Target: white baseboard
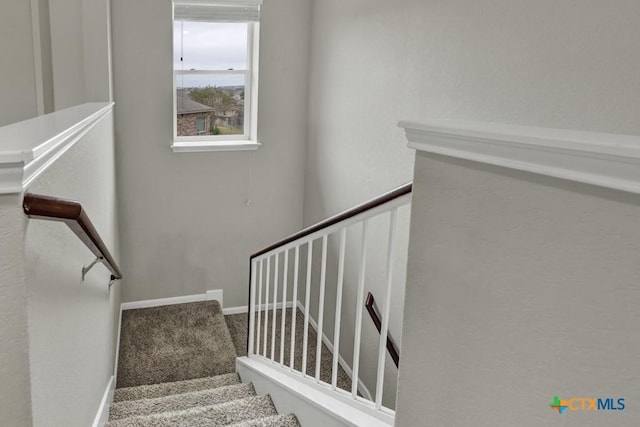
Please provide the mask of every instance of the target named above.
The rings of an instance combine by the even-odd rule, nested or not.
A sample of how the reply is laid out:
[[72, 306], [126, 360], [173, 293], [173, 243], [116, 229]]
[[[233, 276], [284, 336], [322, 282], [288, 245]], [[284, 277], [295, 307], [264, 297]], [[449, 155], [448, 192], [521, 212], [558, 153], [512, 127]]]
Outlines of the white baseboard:
[[223, 291], [222, 289], [218, 289], [216, 290], [208, 290], [206, 293], [206, 300], [217, 300], [220, 304], [221, 307], [224, 307], [223, 300]]
[[119, 312], [118, 323], [117, 328], [117, 336], [115, 356], [114, 367], [114, 388], [117, 383], [118, 365], [119, 358], [120, 342], [121, 338], [122, 316], [123, 310], [122, 303]]
[[[212, 290], [205, 293], [207, 294], [200, 294], [177, 297], [138, 301], [123, 303], [121, 305], [121, 310], [125, 310], [146, 308], [185, 303], [205, 301], [214, 299], [219, 301], [224, 315], [248, 313], [248, 306], [240, 306], [224, 308], [223, 303], [223, 290]], [[288, 301], [286, 304], [286, 308], [292, 308], [294, 305], [292, 301]], [[281, 309], [283, 304], [279, 302], [275, 305], [277, 309]], [[268, 309], [273, 309], [274, 304], [271, 303], [267, 305]]]
[[[146, 308], [177, 304], [196, 302], [205, 301], [213, 299], [218, 299], [214, 296], [222, 296], [222, 290], [216, 290], [212, 291], [207, 291], [207, 293], [201, 294], [183, 296], [157, 299], [121, 303], [122, 310]], [[218, 300], [222, 308], [222, 297]]]
[[[248, 306], [240, 306], [236, 307], [223, 308], [223, 314], [226, 315], [239, 314], [248, 313]], [[293, 301], [288, 301], [285, 305], [286, 309], [294, 307]], [[282, 303], [280, 302], [275, 304], [276, 310], [282, 308]], [[269, 311], [273, 309], [274, 305], [273, 302], [267, 305]]]
[[113, 401], [114, 394], [116, 381], [115, 380], [115, 376], [111, 376], [108, 382], [99, 407], [96, 415], [93, 422], [92, 427], [101, 427], [105, 426], [108, 421], [109, 411], [110, 406]]
[[239, 314], [248, 313], [248, 306], [237, 306], [239, 307], [235, 307], [223, 308], [223, 313], [224, 315], [228, 315]]
[[[359, 377], [358, 379], [358, 391], [365, 397], [369, 400], [373, 402], [373, 398], [369, 390]], [[340, 354], [338, 354], [338, 363], [349, 377], [353, 380], [353, 372], [351, 368], [348, 364]], [[327, 347], [332, 354], [333, 352], [333, 344], [329, 339], [323, 331], [322, 336], [322, 341]], [[309, 324], [317, 334], [318, 329], [318, 325], [316, 321], [309, 315]], [[297, 307], [300, 311], [304, 313], [304, 306], [301, 301], [297, 300]]]

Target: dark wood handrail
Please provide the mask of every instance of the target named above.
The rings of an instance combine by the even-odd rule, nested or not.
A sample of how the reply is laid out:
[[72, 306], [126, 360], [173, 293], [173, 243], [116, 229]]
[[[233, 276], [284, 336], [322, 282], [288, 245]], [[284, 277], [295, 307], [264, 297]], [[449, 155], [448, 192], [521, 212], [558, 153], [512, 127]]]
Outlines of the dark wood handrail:
[[79, 202], [71, 200], [34, 194], [25, 194], [23, 201], [23, 210], [26, 215], [31, 218], [50, 220], [64, 222], [92, 252], [98, 258], [99, 258], [112, 274], [111, 280], [118, 280], [122, 278], [122, 274], [117, 264], [93, 225]]
[[360, 214], [389, 202], [412, 192], [412, 181], [368, 201], [326, 219], [306, 228], [287, 237], [268, 246], [251, 255], [251, 259], [257, 257], [285, 245], [294, 241], [305, 237], [315, 232], [331, 226]]
[[[382, 324], [379, 316], [376, 309], [375, 304], [375, 300], [372, 293], [369, 291], [366, 299], [365, 306], [373, 321], [379, 333], [381, 333], [382, 328]], [[390, 331], [387, 334], [387, 341], [386, 346], [388, 351], [397, 368], [399, 365], [399, 351], [396, 345], [391, 336]]]

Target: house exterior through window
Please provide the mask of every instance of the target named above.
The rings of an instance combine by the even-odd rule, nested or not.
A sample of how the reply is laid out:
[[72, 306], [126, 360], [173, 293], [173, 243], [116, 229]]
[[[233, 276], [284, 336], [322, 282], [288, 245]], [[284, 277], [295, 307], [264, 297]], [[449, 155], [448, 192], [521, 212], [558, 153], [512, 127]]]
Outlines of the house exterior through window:
[[174, 12], [173, 25], [174, 109], [175, 113], [174, 132], [174, 144], [194, 142], [209, 142], [215, 145], [217, 141], [242, 140], [255, 141], [257, 72], [258, 25], [261, 0], [173, 0]]

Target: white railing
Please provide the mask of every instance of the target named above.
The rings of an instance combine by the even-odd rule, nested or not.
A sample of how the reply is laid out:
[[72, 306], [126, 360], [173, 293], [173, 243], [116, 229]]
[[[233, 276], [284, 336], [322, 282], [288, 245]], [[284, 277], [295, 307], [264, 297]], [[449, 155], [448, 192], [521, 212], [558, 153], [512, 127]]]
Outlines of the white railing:
[[[366, 203], [335, 216], [293, 235], [258, 252], [251, 257], [251, 278], [248, 347], [248, 357], [262, 360], [298, 376], [302, 380], [334, 392], [345, 400], [363, 405], [371, 410], [393, 414], [393, 410], [383, 405], [386, 351], [394, 273], [394, 260], [398, 258], [397, 229], [399, 209], [410, 203], [411, 187], [409, 183]], [[377, 346], [377, 367], [374, 398], [359, 389], [363, 328], [363, 321], [370, 245], [378, 243], [372, 229], [372, 220], [375, 224], [386, 223], [388, 228], [384, 252], [386, 271], [381, 300], [382, 325]], [[331, 375], [322, 377], [323, 336], [326, 340], [325, 321], [333, 321], [333, 337], [328, 346], [332, 354]], [[343, 306], [343, 297], [345, 285], [345, 271], [348, 266], [358, 276], [351, 285], [356, 289], [355, 306]], [[349, 365], [340, 355], [340, 336], [353, 331], [353, 357]], [[351, 376], [351, 390], [343, 390], [338, 387], [339, 365]], [[310, 324], [316, 333], [315, 354], [311, 354], [309, 338]], [[349, 235], [356, 236], [359, 232], [356, 248], [347, 249]], [[345, 331], [344, 317], [348, 312], [352, 327], [352, 331]], [[336, 243], [331, 251], [332, 270], [327, 267], [331, 241]], [[330, 300], [325, 300], [328, 283], [332, 291]], [[320, 256], [314, 257], [314, 246], [321, 246]], [[302, 327], [302, 344], [296, 337]], [[315, 360], [315, 366], [307, 366], [309, 360]], [[298, 316], [303, 317], [301, 326]]]

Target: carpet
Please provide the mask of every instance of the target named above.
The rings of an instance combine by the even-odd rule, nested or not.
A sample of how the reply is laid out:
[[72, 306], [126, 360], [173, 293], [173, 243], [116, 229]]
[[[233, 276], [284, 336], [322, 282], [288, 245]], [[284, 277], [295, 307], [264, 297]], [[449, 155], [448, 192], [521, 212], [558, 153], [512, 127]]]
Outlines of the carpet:
[[254, 386], [250, 383], [241, 383], [239, 375], [235, 373], [210, 377], [166, 383], [129, 387], [116, 389], [115, 402], [110, 406], [108, 427], [202, 427], [227, 425], [231, 427], [301, 427], [295, 414], [278, 414], [270, 395], [257, 395]]
[[[248, 321], [247, 313], [224, 316], [238, 356], [246, 356], [247, 352]], [[300, 310], [296, 310], [296, 330], [294, 354], [294, 369], [302, 371], [302, 360], [304, 315]], [[320, 375], [321, 381], [331, 384], [333, 356], [326, 345], [322, 344], [321, 352]], [[307, 375], [315, 376], [316, 362], [316, 344], [317, 334], [309, 324], [308, 335], [307, 368]], [[285, 340], [284, 365], [290, 366], [290, 352], [292, 309], [288, 308], [286, 312], [285, 321]], [[278, 309], [276, 317], [276, 335], [274, 353], [274, 360], [280, 362], [281, 324], [282, 310]], [[351, 377], [338, 365], [337, 387], [344, 390], [351, 391]], [[272, 313], [270, 309], [268, 323], [267, 354], [270, 359], [271, 356], [272, 326]], [[262, 329], [262, 334], [260, 338], [260, 355], [264, 349], [264, 329]], [[264, 328], [264, 312], [263, 310], [261, 324]]]
[[129, 310], [123, 311], [118, 362], [117, 388], [185, 380], [212, 376], [235, 372], [235, 362], [236, 352], [218, 301], [208, 301]]

